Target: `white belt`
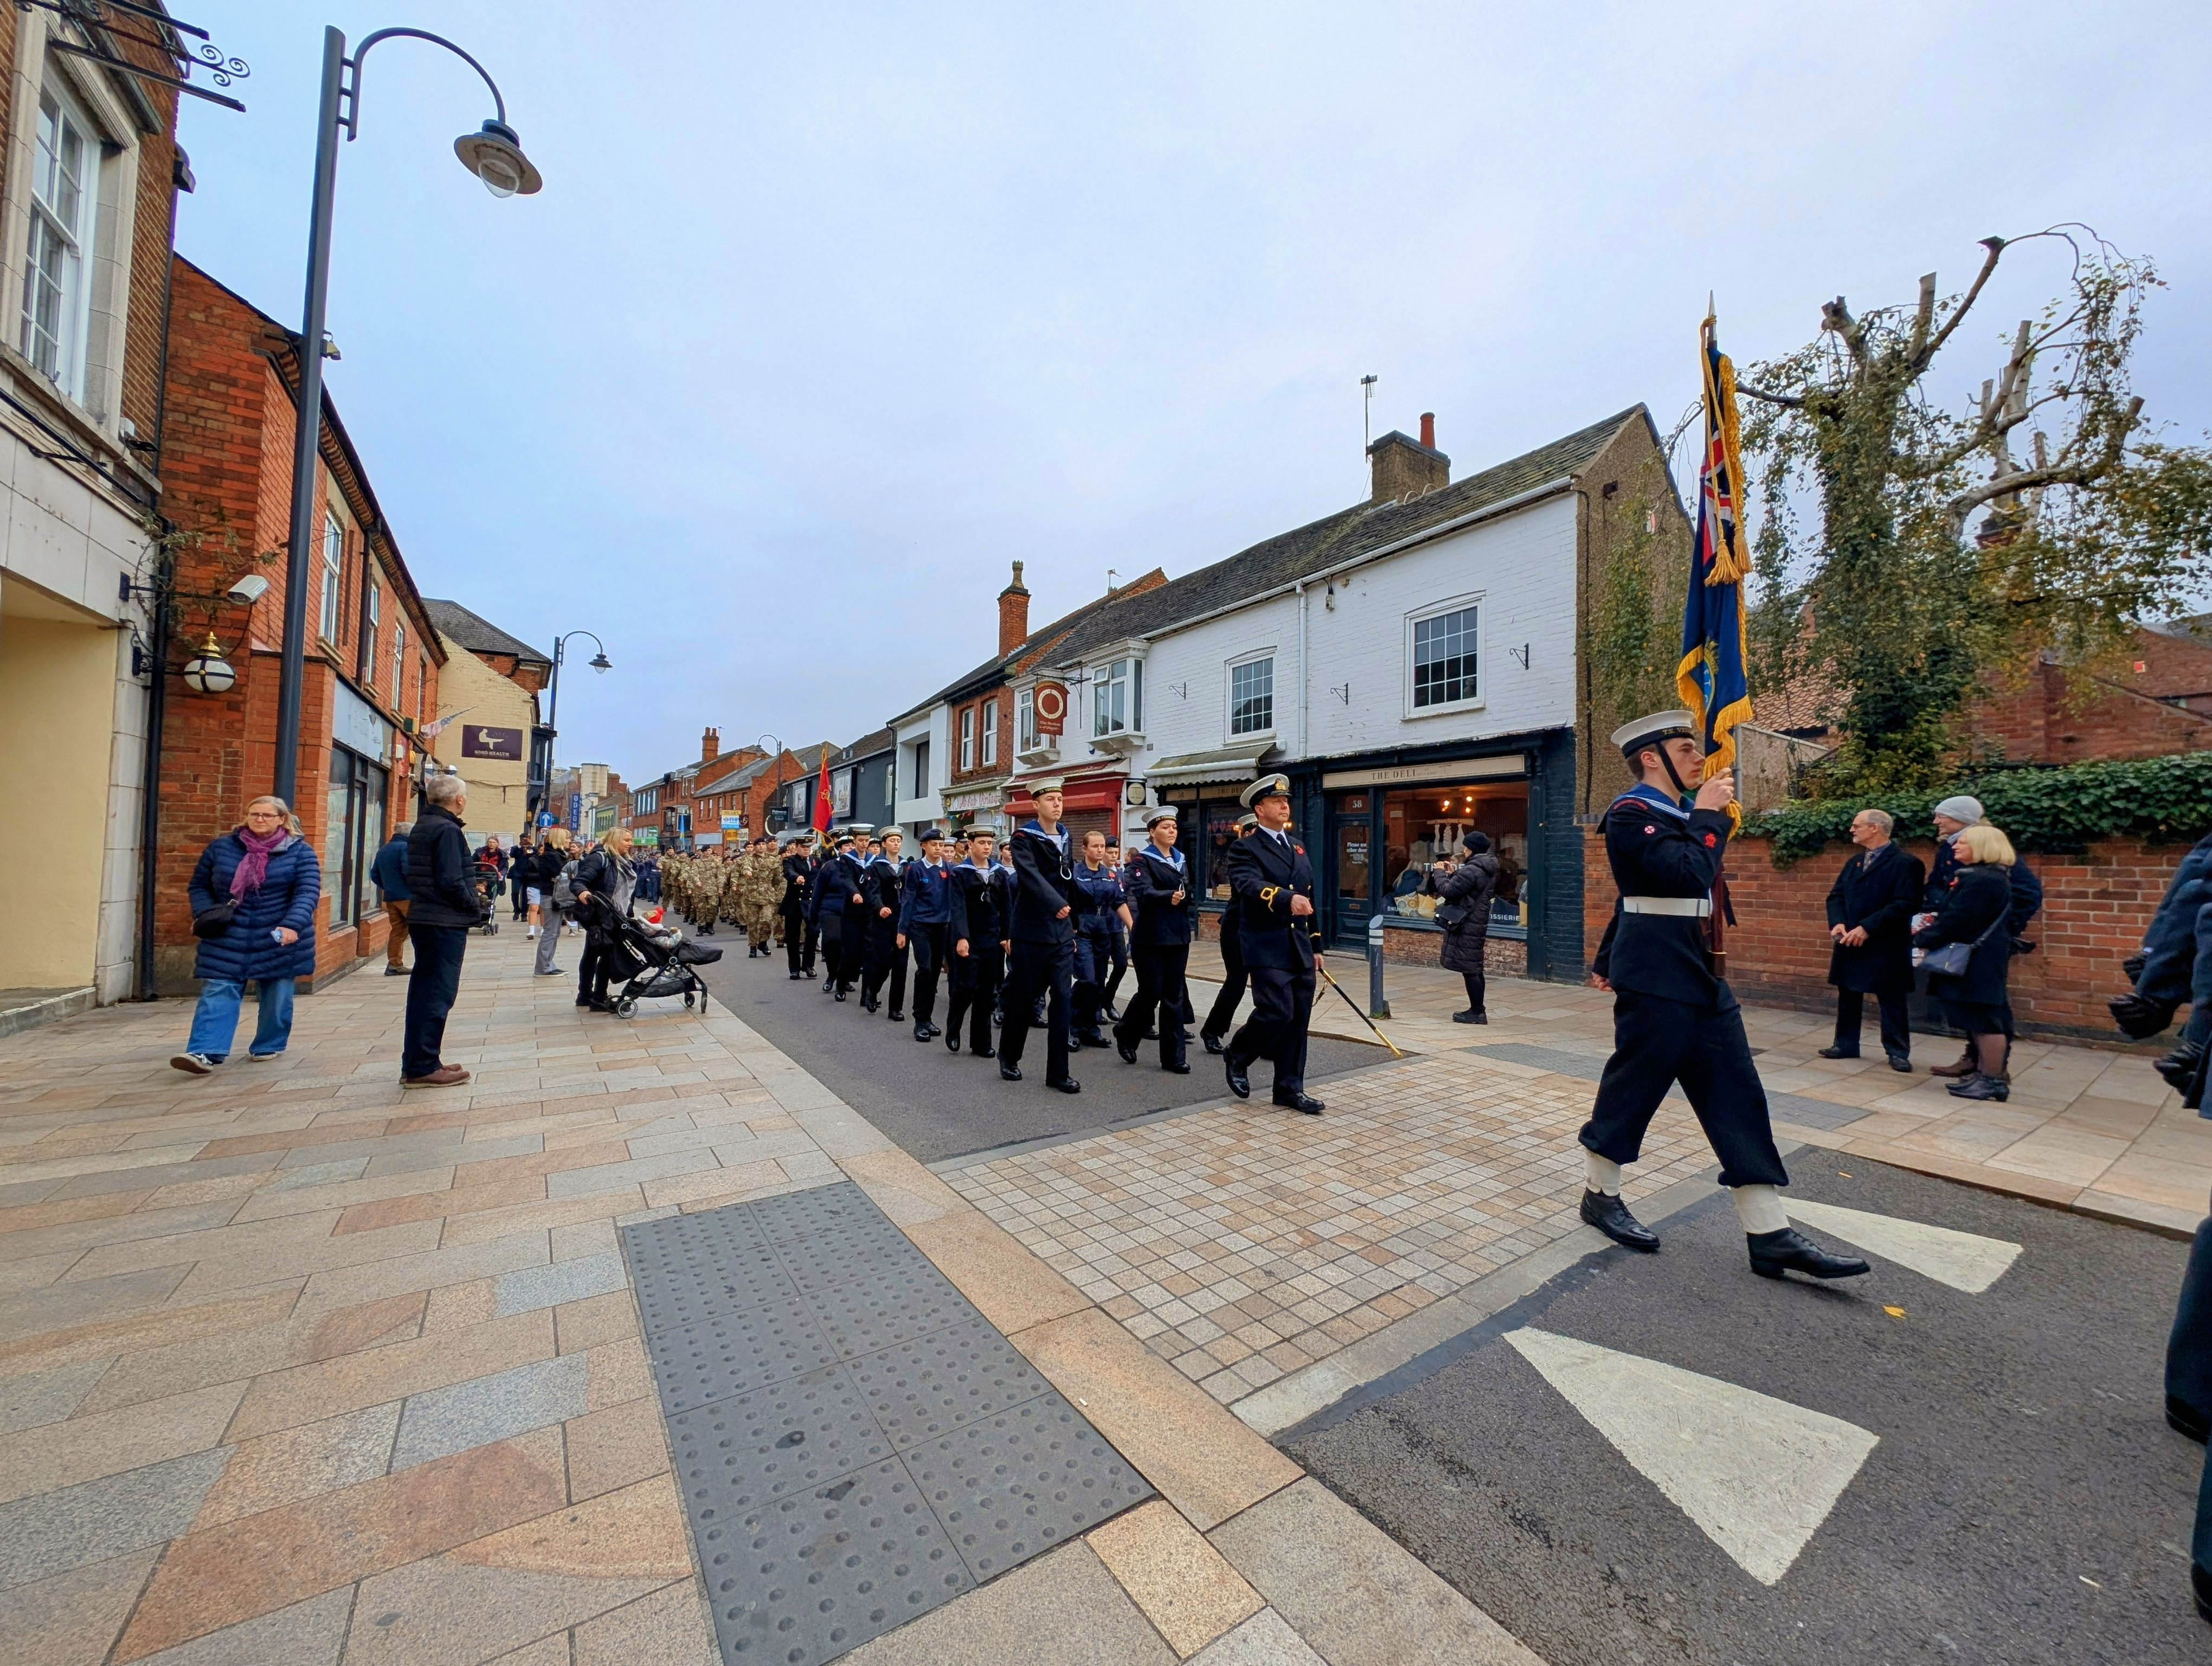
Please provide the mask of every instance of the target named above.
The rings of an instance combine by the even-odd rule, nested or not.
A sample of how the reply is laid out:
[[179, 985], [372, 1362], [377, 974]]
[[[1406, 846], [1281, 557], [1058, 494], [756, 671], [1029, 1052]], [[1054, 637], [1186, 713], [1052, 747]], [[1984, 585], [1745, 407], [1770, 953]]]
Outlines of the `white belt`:
[[1624, 896], [1620, 899], [1621, 909], [1625, 913], [1697, 918], [1709, 917], [1712, 911], [1711, 899], [1705, 897], [1690, 898], [1686, 897]]

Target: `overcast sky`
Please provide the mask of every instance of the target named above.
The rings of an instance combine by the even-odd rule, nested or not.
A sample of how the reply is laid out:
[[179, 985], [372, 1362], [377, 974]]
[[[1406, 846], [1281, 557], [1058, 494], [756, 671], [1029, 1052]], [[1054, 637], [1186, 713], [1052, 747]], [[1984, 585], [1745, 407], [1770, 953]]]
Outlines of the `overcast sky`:
[[[1433, 411], [1456, 478], [1641, 400], [1667, 429], [1696, 394], [1696, 325], [1717, 291], [1724, 346], [1744, 364], [1808, 338], [1823, 298], [1908, 302], [1924, 270], [1962, 289], [1987, 235], [2081, 219], [2163, 270], [2137, 384], [2176, 438], [2212, 429], [2206, 93], [2212, 9], [2199, 3], [1867, 3], [1847, 8], [1438, 5], [769, 6], [737, 0], [581, 6], [562, 0], [411, 0], [392, 12], [276, 0], [178, 0], [177, 12], [251, 64], [245, 116], [188, 101], [182, 130], [199, 186], [180, 208], [179, 249], [294, 329], [298, 326], [322, 27], [413, 24], [453, 36], [495, 76], [545, 191], [498, 203], [454, 161], [450, 141], [491, 112], [474, 73], [434, 46], [392, 40], [368, 58], [360, 139], [341, 155], [328, 379], [418, 585], [538, 643], [578, 627], [599, 633], [617, 669], [564, 679], [560, 753], [645, 778], [696, 757], [699, 733], [850, 741], [988, 655], [1010, 560], [1024, 559], [1040, 623], [1156, 564], [1178, 575], [1365, 496], [1358, 378], [1377, 374], [1376, 433]], [[2054, 253], [2005, 273], [1952, 373], [1961, 391], [1996, 368], [1996, 338], [2064, 277]]]

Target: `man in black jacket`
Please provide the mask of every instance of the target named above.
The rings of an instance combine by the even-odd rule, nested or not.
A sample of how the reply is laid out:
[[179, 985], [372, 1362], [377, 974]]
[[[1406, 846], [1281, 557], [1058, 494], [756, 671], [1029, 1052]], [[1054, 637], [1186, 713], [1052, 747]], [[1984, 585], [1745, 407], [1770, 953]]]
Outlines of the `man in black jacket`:
[[1000, 984], [1007, 942], [1000, 888], [993, 878], [996, 830], [985, 827], [976, 829], [967, 840], [969, 856], [951, 867], [948, 935], [951, 942], [951, 989], [944, 1040], [949, 1051], [959, 1051], [963, 1016], [969, 1019], [969, 1051], [976, 1057], [994, 1057], [989, 1025]]
[[[1309, 1027], [1322, 959], [1311, 866], [1303, 845], [1288, 831], [1291, 807], [1289, 778], [1276, 773], [1246, 787], [1241, 802], [1256, 816], [1256, 830], [1229, 848], [1224, 864], [1231, 890], [1231, 902], [1253, 1000], [1253, 1013], [1228, 1042], [1223, 1059], [1228, 1085], [1239, 1098], [1249, 1097], [1249, 1067], [1256, 1058], [1266, 1057], [1274, 1064], [1273, 1103], [1310, 1115], [1320, 1115], [1325, 1104], [1303, 1091]], [[1164, 1034], [1173, 1018], [1164, 1014], [1161, 1025]]]
[[1181, 1020], [1185, 974], [1194, 923], [1195, 901], [1190, 891], [1187, 859], [1177, 848], [1177, 812], [1169, 806], [1149, 810], [1145, 818], [1152, 837], [1129, 860], [1123, 872], [1123, 885], [1134, 912], [1131, 943], [1138, 989], [1115, 1029], [1115, 1047], [1125, 1062], [1136, 1062], [1139, 1044], [1157, 1013], [1161, 1067], [1173, 1073], [1188, 1073]]
[[470, 1079], [468, 1070], [442, 1062], [440, 1055], [446, 1021], [458, 992], [468, 932], [480, 924], [486, 910], [472, 879], [474, 863], [460, 816], [466, 806], [465, 786], [458, 775], [432, 775], [424, 787], [425, 806], [409, 837], [405, 879], [411, 895], [408, 930], [415, 945], [415, 962], [406, 1002], [401, 1085], [409, 1088], [455, 1085]]
[[1069, 1072], [1074, 933], [1070, 891], [1073, 868], [1070, 833], [1059, 823], [1064, 803], [1061, 781], [1039, 780], [1030, 787], [1037, 814], [1017, 830], [1012, 839], [1015, 890], [1009, 935], [1012, 945], [1002, 1006], [1004, 1015], [999, 1049], [1002, 1079], [1021, 1080], [1019, 1064], [1038, 992], [1048, 992], [1047, 1086], [1072, 1094], [1081, 1089]]
[[1918, 859], [1891, 842], [1893, 819], [1887, 812], [1870, 808], [1856, 813], [1849, 833], [1860, 852], [1845, 862], [1826, 898], [1826, 915], [1832, 944], [1829, 982], [1839, 990], [1834, 1045], [1820, 1050], [1825, 1059], [1855, 1059], [1859, 1057], [1864, 995], [1873, 993], [1880, 1004], [1881, 1043], [1892, 1070], [1910, 1074], [1909, 999], [1914, 982], [1911, 956], [1911, 921], [1922, 897], [1925, 870]]
[[814, 867], [805, 847], [808, 834], [787, 831], [777, 836], [782, 850], [781, 869], [784, 885], [779, 909], [782, 916], [789, 980], [796, 981], [812, 976], [814, 937], [807, 905]]
[[1724, 769], [1691, 791], [1686, 781], [1702, 777], [1705, 753], [1689, 712], [1671, 709], [1626, 724], [1613, 734], [1638, 781], [1609, 807], [1603, 824], [1607, 853], [1620, 898], [1594, 960], [1595, 982], [1614, 993], [1615, 1049], [1604, 1067], [1592, 1114], [1578, 1137], [1586, 1154], [1582, 1219], [1632, 1250], [1656, 1252], [1661, 1241], [1628, 1211], [1620, 1195], [1623, 1166], [1638, 1159], [1644, 1134], [1666, 1094], [1679, 1081], [1721, 1164], [1719, 1183], [1730, 1191], [1755, 1274], [1777, 1279], [1790, 1268], [1826, 1280], [1869, 1273], [1865, 1261], [1830, 1255], [1791, 1228], [1777, 1192], [1790, 1183], [1772, 1134], [1768, 1101], [1751, 1056], [1739, 1004], [1712, 958], [1708, 927], [1727, 841], [1732, 834], [1733, 773]]

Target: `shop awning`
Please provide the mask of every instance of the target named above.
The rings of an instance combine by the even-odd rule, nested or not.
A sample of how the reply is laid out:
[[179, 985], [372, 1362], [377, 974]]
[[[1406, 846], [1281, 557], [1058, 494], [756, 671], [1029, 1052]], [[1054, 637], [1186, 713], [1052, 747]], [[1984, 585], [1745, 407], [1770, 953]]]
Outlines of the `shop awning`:
[[1261, 773], [1261, 761], [1276, 749], [1272, 743], [1167, 757], [1161, 759], [1144, 771], [1147, 781], [1154, 785], [1193, 786], [1249, 783]]

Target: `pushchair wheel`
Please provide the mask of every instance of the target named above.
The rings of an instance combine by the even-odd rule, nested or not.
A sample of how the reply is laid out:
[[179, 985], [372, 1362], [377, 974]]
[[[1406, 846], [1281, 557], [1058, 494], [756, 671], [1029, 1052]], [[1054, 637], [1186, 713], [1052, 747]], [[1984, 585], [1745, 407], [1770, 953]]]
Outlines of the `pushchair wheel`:
[[695, 995], [690, 992], [687, 991], [683, 997], [684, 1005], [688, 1010], [695, 1006]]
[[615, 1002], [615, 1015], [620, 1018], [628, 1018], [634, 1014], [635, 1005], [635, 999], [625, 996]]

